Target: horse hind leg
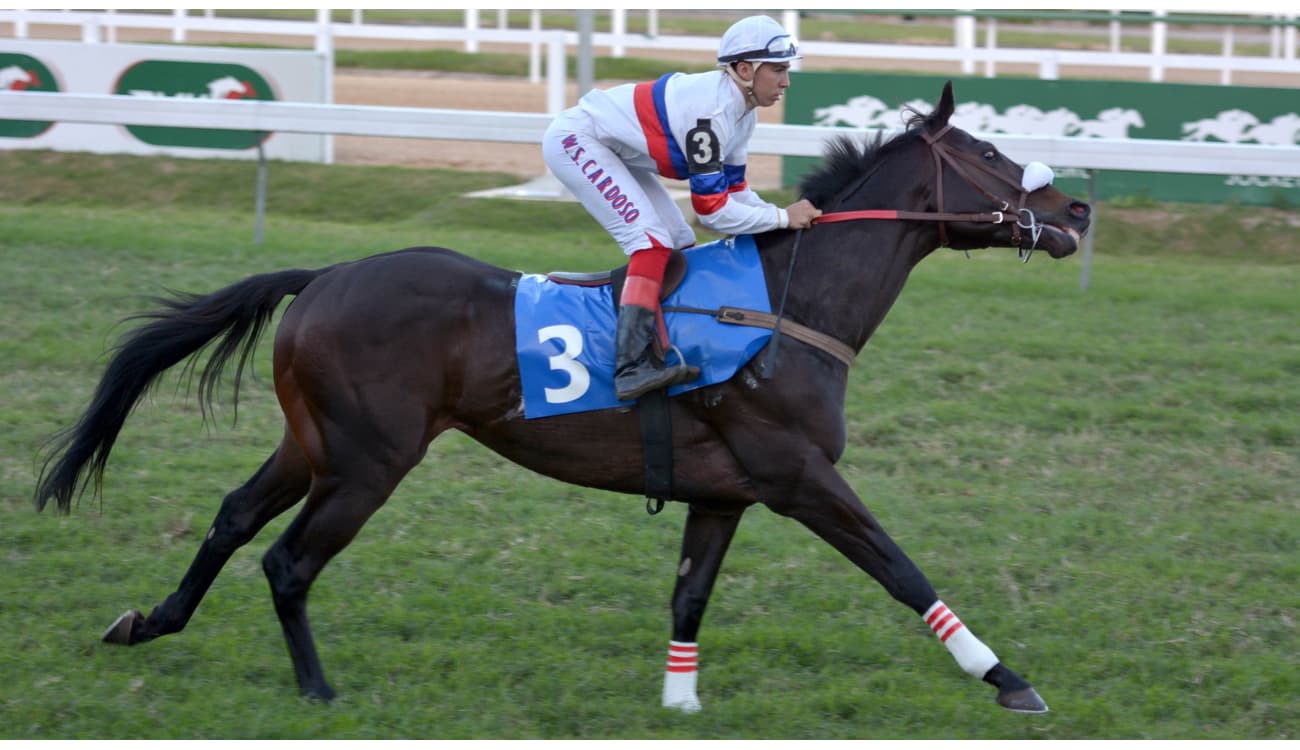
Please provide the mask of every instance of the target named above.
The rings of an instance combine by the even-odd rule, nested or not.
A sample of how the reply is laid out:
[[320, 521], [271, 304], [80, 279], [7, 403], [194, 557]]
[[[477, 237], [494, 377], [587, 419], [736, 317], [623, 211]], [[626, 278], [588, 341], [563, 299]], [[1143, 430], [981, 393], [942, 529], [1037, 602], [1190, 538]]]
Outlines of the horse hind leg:
[[195, 557], [175, 592], [145, 616], [137, 610], [127, 610], [103, 633], [102, 640], [112, 644], [133, 645], [182, 630], [191, 618], [203, 597], [225, 564], [237, 549], [247, 543], [271, 520], [298, 502], [307, 492], [311, 482], [310, 469], [301, 451], [287, 433], [284, 441], [245, 484], [227, 495]]
[[384, 476], [375, 472], [394, 468], [375, 464], [358, 471], [355, 466], [344, 474], [316, 480], [302, 510], [263, 557], [263, 568], [269, 583], [275, 609], [280, 621], [300, 689], [307, 696], [327, 700], [335, 698], [335, 691], [326, 681], [307, 616], [306, 604], [309, 588], [329, 560], [349, 544], [364, 524], [383, 504], [409, 466], [398, 471], [391, 481], [364, 481], [357, 476]]

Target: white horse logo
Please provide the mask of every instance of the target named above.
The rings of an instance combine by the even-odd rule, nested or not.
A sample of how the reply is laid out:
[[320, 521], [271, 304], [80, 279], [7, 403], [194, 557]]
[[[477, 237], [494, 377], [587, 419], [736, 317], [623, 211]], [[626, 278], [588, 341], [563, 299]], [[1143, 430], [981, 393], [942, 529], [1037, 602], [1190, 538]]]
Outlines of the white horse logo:
[[214, 99], [232, 99], [255, 98], [256, 94], [252, 86], [231, 76], [227, 76], [208, 82], [209, 96]]
[[1238, 143], [1246, 139], [1246, 131], [1260, 123], [1252, 113], [1237, 109], [1220, 112], [1213, 120], [1208, 118], [1182, 124], [1182, 140], [1195, 141], [1205, 141], [1209, 136], [1228, 143]]
[[1300, 142], [1300, 116], [1295, 113], [1287, 113], [1276, 117], [1268, 123], [1255, 125], [1247, 131], [1245, 140], [1252, 141], [1267, 145], [1294, 145]]
[[892, 111], [884, 102], [874, 97], [864, 95], [849, 99], [846, 103], [815, 109], [813, 123], [814, 125], [830, 127], [845, 125], [852, 127], [869, 127], [885, 113]]
[[1034, 106], [1026, 104], [1018, 104], [1010, 107], [1002, 114], [993, 116], [987, 124], [987, 132], [1000, 132], [1021, 135], [1066, 135], [1080, 124], [1080, 117], [1069, 109], [1061, 108], [1045, 112]]
[[40, 85], [40, 80], [35, 73], [23, 69], [15, 65], [11, 65], [0, 69], [0, 90], [21, 90]]
[[1137, 110], [1120, 108], [1110, 108], [1100, 112], [1095, 120], [1084, 120], [1080, 122], [1077, 131], [1069, 134], [1080, 137], [1125, 138], [1131, 137], [1128, 132], [1130, 127], [1142, 128], [1146, 126], [1141, 115]]
[[[1079, 114], [1065, 107], [1044, 111], [1035, 106], [1023, 103], [1010, 106], [1001, 114], [993, 105], [976, 101], [967, 101], [957, 106], [950, 120], [954, 126], [970, 132], [1082, 137], [1130, 138], [1129, 129], [1146, 127], [1139, 110], [1116, 107], [1100, 111], [1095, 119], [1084, 120]], [[863, 128], [879, 127], [888, 129], [899, 127], [904, 119], [881, 100], [870, 96], [857, 96], [844, 103], [814, 109], [813, 125], [829, 127], [844, 125]], [[931, 104], [923, 100], [914, 100], [905, 103], [900, 110], [911, 108], [924, 113], [929, 111]], [[1295, 123], [1288, 120], [1280, 123], [1276, 133], [1270, 132], [1269, 138], [1286, 137], [1285, 129]]]

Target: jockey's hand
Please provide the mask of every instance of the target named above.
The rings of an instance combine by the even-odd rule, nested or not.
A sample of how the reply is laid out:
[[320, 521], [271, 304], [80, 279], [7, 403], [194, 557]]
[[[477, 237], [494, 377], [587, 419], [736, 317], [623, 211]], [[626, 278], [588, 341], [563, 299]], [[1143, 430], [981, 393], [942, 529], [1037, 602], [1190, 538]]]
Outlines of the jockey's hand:
[[805, 229], [811, 227], [813, 220], [822, 214], [821, 210], [817, 208], [806, 199], [802, 199], [786, 208], [789, 220], [788, 229]]

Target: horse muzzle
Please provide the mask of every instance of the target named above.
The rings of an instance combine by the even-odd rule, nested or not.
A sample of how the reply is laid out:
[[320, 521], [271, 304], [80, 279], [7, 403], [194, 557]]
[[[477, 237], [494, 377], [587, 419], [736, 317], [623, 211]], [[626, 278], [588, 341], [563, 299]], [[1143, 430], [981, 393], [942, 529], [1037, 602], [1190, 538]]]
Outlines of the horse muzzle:
[[1019, 240], [1016, 244], [1021, 260], [1026, 262], [1034, 249], [1042, 249], [1055, 259], [1067, 257], [1077, 251], [1081, 237], [1086, 233], [1090, 225], [1091, 207], [1085, 202], [1071, 201], [1066, 207], [1063, 216], [1037, 217], [1031, 210], [1021, 209], [1017, 227], [1019, 231]]

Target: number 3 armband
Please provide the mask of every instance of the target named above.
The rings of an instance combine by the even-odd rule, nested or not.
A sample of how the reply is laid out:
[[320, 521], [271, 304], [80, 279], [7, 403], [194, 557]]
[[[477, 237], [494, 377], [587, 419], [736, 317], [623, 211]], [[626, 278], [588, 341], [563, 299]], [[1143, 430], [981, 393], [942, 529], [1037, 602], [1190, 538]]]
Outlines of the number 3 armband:
[[695, 127], [688, 131], [686, 138], [688, 169], [689, 174], [707, 174], [722, 171], [722, 163], [719, 140], [711, 127], [711, 121], [706, 118], [699, 118]]

